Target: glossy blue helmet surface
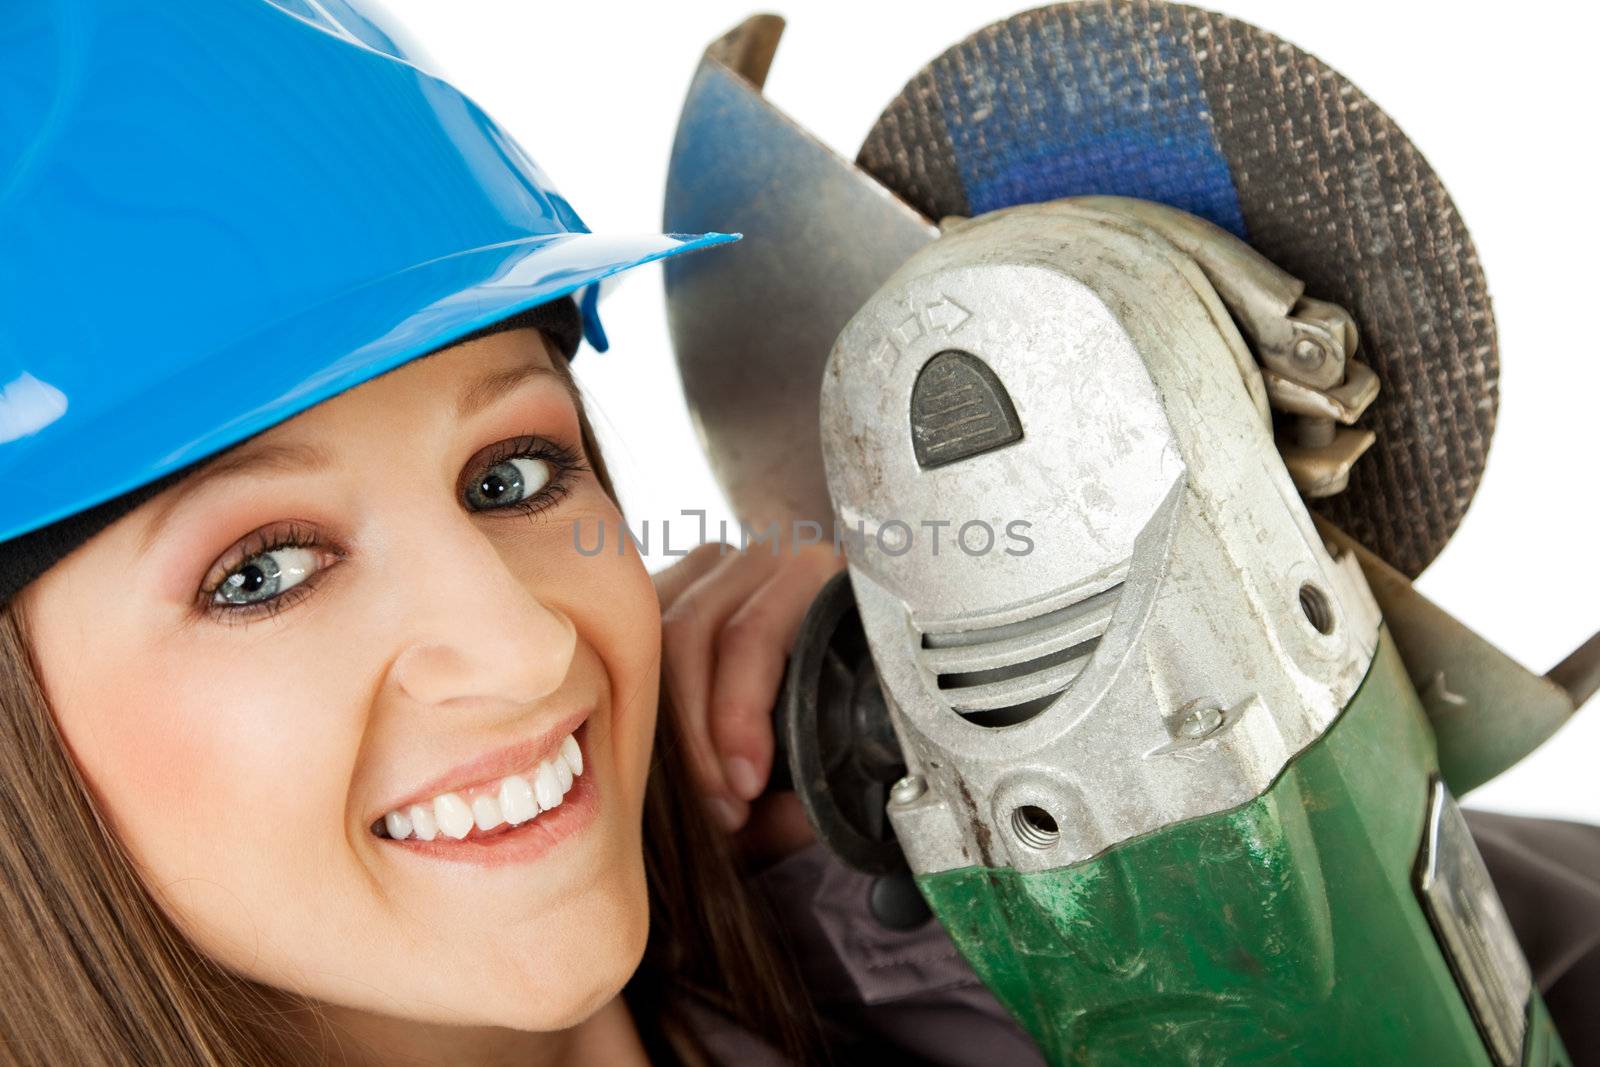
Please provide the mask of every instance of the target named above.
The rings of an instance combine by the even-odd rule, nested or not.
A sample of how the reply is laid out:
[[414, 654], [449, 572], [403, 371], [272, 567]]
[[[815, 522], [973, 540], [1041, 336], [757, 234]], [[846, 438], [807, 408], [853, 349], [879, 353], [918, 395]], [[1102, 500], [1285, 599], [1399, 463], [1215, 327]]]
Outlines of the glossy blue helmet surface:
[[613, 237], [592, 234], [535, 163], [466, 96], [408, 61], [404, 44], [345, 0], [7, 0], [0, 4], [0, 542], [18, 536], [155, 480], [476, 328], [642, 263], [734, 239], [722, 234]]

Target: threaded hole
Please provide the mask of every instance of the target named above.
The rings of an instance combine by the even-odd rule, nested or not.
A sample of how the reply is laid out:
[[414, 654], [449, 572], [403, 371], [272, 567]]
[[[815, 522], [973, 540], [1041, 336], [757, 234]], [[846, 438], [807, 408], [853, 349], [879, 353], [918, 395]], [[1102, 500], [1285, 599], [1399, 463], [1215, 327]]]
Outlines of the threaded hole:
[[1312, 626], [1321, 634], [1328, 635], [1332, 633], [1335, 627], [1335, 619], [1331, 604], [1324, 593], [1312, 583], [1306, 583], [1301, 586], [1298, 594], [1300, 605], [1305, 616]]
[[1024, 805], [1014, 810], [1011, 820], [1013, 831], [1023, 844], [1035, 849], [1046, 849], [1054, 846], [1059, 838], [1059, 828], [1055, 818], [1042, 808], [1031, 805]]

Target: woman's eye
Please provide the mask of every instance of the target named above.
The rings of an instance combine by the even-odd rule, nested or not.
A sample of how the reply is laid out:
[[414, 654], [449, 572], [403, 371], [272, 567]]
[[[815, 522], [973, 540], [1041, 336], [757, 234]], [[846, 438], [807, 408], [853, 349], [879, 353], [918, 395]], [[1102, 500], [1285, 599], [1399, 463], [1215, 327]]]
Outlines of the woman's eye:
[[526, 500], [540, 492], [551, 480], [554, 474], [553, 466], [546, 460], [533, 457], [519, 456], [503, 460], [490, 467], [473, 483], [467, 487], [465, 495], [468, 506], [480, 510], [510, 505]]
[[319, 553], [307, 547], [286, 546], [256, 554], [230, 573], [218, 586], [213, 596], [214, 604], [245, 606], [263, 603], [298, 585], [318, 569]]

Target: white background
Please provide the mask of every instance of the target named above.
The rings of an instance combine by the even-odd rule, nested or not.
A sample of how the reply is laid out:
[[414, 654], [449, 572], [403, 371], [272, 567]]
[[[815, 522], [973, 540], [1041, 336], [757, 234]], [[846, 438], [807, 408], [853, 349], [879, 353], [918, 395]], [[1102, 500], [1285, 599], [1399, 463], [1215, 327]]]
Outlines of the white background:
[[[1209, 5], [1283, 36], [1337, 68], [1394, 116], [1443, 178], [1473, 234], [1490, 283], [1500, 330], [1503, 371], [1499, 422], [1484, 483], [1459, 533], [1419, 583], [1425, 593], [1528, 666], [1543, 672], [1600, 626], [1600, 555], [1597, 551], [1596, 409], [1600, 399], [1594, 259], [1600, 240], [1593, 155], [1600, 7], [1584, 4], [1407, 3], [1385, 0], [1217, 0]], [[736, 0], [672, 3], [491, 0], [385, 0], [436, 68], [477, 100], [530, 151], [596, 232], [658, 231], [667, 158], [682, 97], [704, 45], [756, 9]], [[768, 97], [844, 155], [852, 157], [881, 110], [920, 67], [966, 34], [1021, 9], [1026, 0], [809, 2], [778, 9], [790, 22], [767, 86]], [[633, 523], [696, 507], [733, 520], [703, 461], [685, 412], [667, 339], [659, 269], [636, 269], [603, 305], [612, 351], [583, 353], [576, 362]], [[1600, 751], [1599, 698], [1538, 753], [1470, 798], [1475, 807], [1600, 821], [1600, 790], [1593, 764]]]

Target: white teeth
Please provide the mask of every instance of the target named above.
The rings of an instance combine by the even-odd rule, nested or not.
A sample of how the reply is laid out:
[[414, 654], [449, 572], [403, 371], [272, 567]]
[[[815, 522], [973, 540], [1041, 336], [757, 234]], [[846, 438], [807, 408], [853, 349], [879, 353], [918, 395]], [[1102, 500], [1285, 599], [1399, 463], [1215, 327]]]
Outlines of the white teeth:
[[464, 800], [455, 793], [447, 793], [435, 798], [433, 805], [434, 814], [440, 830], [449, 836], [458, 840], [465, 837], [473, 828], [473, 818], [472, 811]]
[[507, 822], [514, 826], [519, 825], [534, 817], [540, 811], [531, 784], [520, 775], [512, 775], [503, 780], [499, 788], [498, 799], [502, 814]]
[[533, 784], [541, 809], [548, 810], [560, 805], [563, 799], [563, 795], [558, 776], [550, 763], [541, 763], [535, 773]]
[[417, 804], [411, 806], [408, 810], [408, 815], [417, 838], [424, 841], [431, 841], [437, 836], [438, 828], [430, 805]]
[[412, 830], [412, 820], [405, 814], [399, 811], [394, 811], [387, 814], [384, 819], [386, 829], [390, 837], [396, 839], [403, 839], [409, 836]]
[[472, 811], [474, 823], [479, 830], [487, 831], [501, 824], [504, 820], [499, 802], [495, 797], [487, 795], [480, 795], [472, 801]]
[[507, 776], [494, 788], [476, 793], [470, 803], [459, 793], [449, 792], [427, 801], [389, 812], [382, 820], [389, 838], [400, 840], [412, 838], [432, 842], [440, 833], [459, 841], [473, 830], [488, 831], [504, 823], [518, 826], [559, 805], [583, 770], [584, 760], [582, 752], [574, 737], [567, 735], [553, 756], [527, 773]]

